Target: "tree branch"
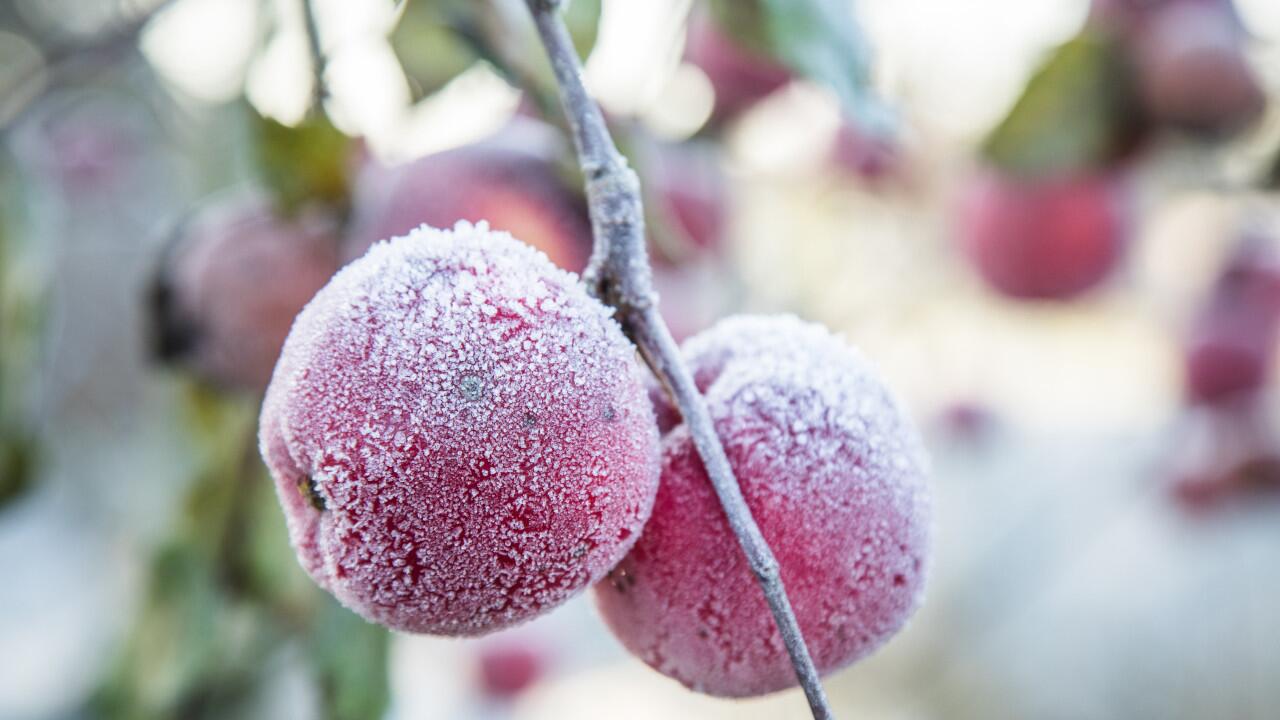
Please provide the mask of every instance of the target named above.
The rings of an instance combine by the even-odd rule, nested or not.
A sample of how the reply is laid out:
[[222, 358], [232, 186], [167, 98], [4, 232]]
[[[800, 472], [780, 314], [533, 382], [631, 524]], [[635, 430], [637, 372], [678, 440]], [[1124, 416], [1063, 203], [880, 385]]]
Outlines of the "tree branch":
[[586, 182], [594, 239], [593, 254], [583, 278], [591, 292], [616, 310], [621, 325], [679, 408], [731, 527], [764, 594], [815, 719], [827, 720], [833, 716], [781, 580], [778, 564], [750, 512], [702, 398], [672, 336], [658, 312], [645, 242], [643, 215], [638, 178], [615, 147], [601, 113], [588, 94], [581, 78], [581, 64], [558, 11], [562, 0], [527, 0], [541, 39], [549, 55]]
[[314, 4], [315, 0], [300, 0], [309, 55], [313, 77], [312, 96], [309, 111], [322, 114], [324, 101], [328, 98], [328, 88], [325, 78], [327, 67], [327, 59], [320, 38], [319, 29]]

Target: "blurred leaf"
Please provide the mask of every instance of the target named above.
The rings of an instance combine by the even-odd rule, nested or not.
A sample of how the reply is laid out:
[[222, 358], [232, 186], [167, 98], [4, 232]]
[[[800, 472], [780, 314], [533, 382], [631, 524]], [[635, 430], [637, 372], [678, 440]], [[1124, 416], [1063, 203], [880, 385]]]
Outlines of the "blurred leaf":
[[349, 197], [349, 162], [351, 154], [351, 141], [319, 113], [311, 114], [297, 126], [291, 127], [255, 113], [253, 132], [259, 176], [275, 197], [281, 210], [290, 214], [309, 201], [319, 201], [338, 208], [346, 208]]
[[1134, 105], [1130, 73], [1119, 47], [1110, 40], [1083, 34], [1058, 47], [1036, 71], [1010, 112], [985, 141], [983, 151], [995, 165], [1024, 174], [1043, 174], [1102, 167], [1112, 164], [1133, 146], [1140, 133], [1140, 114]]
[[845, 108], [868, 133], [887, 132], [890, 113], [870, 89], [870, 72], [871, 60], [868, 43], [855, 16], [849, 0], [714, 0], [712, 6], [717, 22], [743, 45], [774, 58], [800, 76], [831, 89]]
[[269, 604], [296, 625], [302, 625], [321, 593], [303, 570], [289, 541], [283, 513], [277, 500], [272, 482], [261, 467], [246, 489], [248, 496], [245, 506], [244, 540], [239, 548], [240, 556], [235, 560], [245, 580], [245, 589], [255, 600]]
[[120, 658], [90, 704], [106, 718], [194, 718], [235, 716], [234, 710], [249, 694], [264, 663], [283, 636], [268, 607], [251, 604], [240, 589], [245, 585], [232, 558], [242, 536], [240, 517], [244, 516], [249, 498], [246, 481], [260, 480], [256, 475], [245, 476], [246, 457], [257, 457], [252, 430], [257, 427], [251, 403], [222, 398], [192, 383], [187, 405], [194, 434], [200, 441], [194, 465], [199, 476], [187, 495], [184, 511], [169, 540], [155, 554], [149, 569], [146, 594]]
[[415, 101], [438, 90], [473, 64], [478, 57], [471, 46], [459, 36], [452, 24], [460, 22], [470, 25], [478, 3], [453, 0], [406, 0], [398, 23], [388, 38], [411, 83]]
[[38, 386], [40, 335], [42, 312], [43, 276], [21, 252], [26, 248], [15, 241], [9, 226], [13, 216], [6, 176], [0, 176], [0, 507], [23, 495], [35, 482], [40, 454], [40, 448], [31, 417], [31, 389]]
[[36, 459], [36, 447], [33, 439], [10, 428], [0, 425], [0, 507], [21, 496], [31, 487], [34, 478]]
[[1280, 148], [1277, 148], [1271, 159], [1262, 181], [1265, 189], [1276, 190], [1280, 189]]
[[279, 637], [262, 615], [237, 604], [220, 586], [214, 561], [198, 546], [179, 539], [163, 548], [152, 563], [147, 594], [124, 653], [90, 704], [100, 716], [108, 718], [188, 718], [233, 716], [228, 710], [241, 703]]
[[359, 720], [382, 717], [389, 701], [388, 652], [390, 634], [385, 628], [365, 621], [326, 595], [311, 631], [309, 656], [319, 680], [327, 720]]
[[597, 40], [602, 4], [602, 0], [574, 0], [568, 3], [568, 7], [564, 14], [565, 21], [580, 57], [586, 58], [593, 49]]

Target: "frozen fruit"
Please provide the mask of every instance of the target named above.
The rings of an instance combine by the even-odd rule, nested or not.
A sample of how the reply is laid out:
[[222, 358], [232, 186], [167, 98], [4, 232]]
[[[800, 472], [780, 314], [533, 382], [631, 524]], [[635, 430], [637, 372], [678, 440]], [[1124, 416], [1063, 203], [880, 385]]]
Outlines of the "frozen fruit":
[[495, 230], [504, 231], [543, 251], [556, 265], [578, 273], [585, 268], [591, 252], [592, 236], [585, 202], [558, 174], [555, 162], [560, 150], [555, 132], [532, 120], [521, 119], [486, 141], [422, 157], [409, 163], [389, 167], [372, 161], [358, 174], [354, 194], [352, 227], [344, 251], [344, 260], [360, 256], [376, 241], [401, 235], [424, 223], [436, 227], [450, 227], [459, 220], [488, 222]]
[[[919, 437], [886, 387], [858, 354], [820, 327], [788, 317], [739, 317], [726, 320], [688, 342], [686, 355], [703, 388], [717, 430], [750, 509], [777, 558], [784, 583], [807, 644], [820, 672], [832, 672], [869, 654], [900, 629], [920, 602], [929, 551], [930, 505], [925, 483], [926, 465]], [[764, 598], [711, 487], [685, 424], [672, 428], [663, 440], [662, 480], [652, 515], [635, 547], [596, 587], [596, 601], [607, 623], [626, 648], [659, 671], [698, 691], [721, 696], [755, 696], [795, 685], [795, 675]]]
[[151, 303], [154, 351], [160, 358], [187, 366], [218, 386], [260, 391], [265, 389], [294, 318], [337, 269], [336, 224], [324, 214], [311, 208], [290, 219], [279, 215], [265, 196], [252, 193], [220, 199], [204, 206], [182, 223], [155, 280]]
[[290, 335], [263, 405], [260, 438], [301, 564], [321, 586], [368, 619], [402, 630], [448, 635], [478, 635], [526, 620], [559, 604], [605, 574], [634, 542], [651, 508], [657, 481], [657, 436], [636, 355], [607, 308], [587, 295], [575, 276], [552, 266], [545, 255], [503, 233], [461, 222], [450, 232], [425, 227], [380, 244], [339, 272], [304, 310]]

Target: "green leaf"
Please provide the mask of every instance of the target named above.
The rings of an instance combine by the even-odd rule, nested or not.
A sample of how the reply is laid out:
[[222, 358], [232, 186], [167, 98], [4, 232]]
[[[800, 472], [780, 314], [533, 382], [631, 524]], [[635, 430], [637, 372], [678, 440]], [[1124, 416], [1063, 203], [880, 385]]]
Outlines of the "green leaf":
[[350, 139], [338, 130], [320, 113], [311, 114], [297, 126], [291, 127], [254, 113], [253, 132], [259, 176], [274, 196], [280, 209], [286, 213], [293, 213], [306, 203], [316, 201], [338, 208], [346, 208], [349, 198], [349, 163], [351, 148]]
[[855, 16], [849, 0], [717, 0], [711, 5], [718, 23], [743, 45], [775, 59], [799, 76], [829, 88], [837, 97], [848, 113], [870, 132], [884, 132], [891, 121], [890, 113], [870, 88], [871, 57], [868, 43]]
[[597, 39], [602, 5], [601, 0], [572, 0], [564, 14], [565, 21], [580, 57], [586, 58], [593, 49]]
[[37, 447], [33, 438], [24, 433], [0, 425], [0, 508], [20, 497], [30, 488], [34, 481], [37, 458]]
[[319, 681], [327, 720], [360, 720], [382, 717], [389, 701], [388, 654], [390, 635], [385, 628], [366, 621], [340, 605], [330, 597], [325, 596], [312, 628], [309, 640], [310, 658]]
[[473, 24], [475, 2], [459, 2], [455, 0], [406, 0], [400, 19], [388, 38], [411, 84], [414, 100], [420, 99], [438, 90], [473, 64], [479, 58], [466, 39], [458, 34], [454, 23]]
[[982, 151], [993, 164], [1016, 173], [1038, 175], [1105, 167], [1120, 157], [1132, 146], [1140, 132], [1141, 118], [1134, 104], [1130, 73], [1120, 48], [1111, 40], [1082, 33], [1053, 51], [1032, 77], [1009, 113], [986, 139]]

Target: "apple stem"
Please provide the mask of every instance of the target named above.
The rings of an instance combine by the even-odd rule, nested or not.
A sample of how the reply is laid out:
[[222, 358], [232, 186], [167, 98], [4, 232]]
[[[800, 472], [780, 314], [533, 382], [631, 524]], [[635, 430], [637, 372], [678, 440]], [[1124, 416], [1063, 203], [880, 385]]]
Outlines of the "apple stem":
[[592, 101], [583, 83], [581, 63], [559, 12], [562, 0], [526, 0], [549, 57], [585, 179], [594, 239], [592, 258], [582, 277], [591, 292], [616, 310], [617, 318], [673, 401], [689, 429], [696, 448], [731, 527], [764, 594], [815, 720], [828, 720], [834, 717], [782, 582], [777, 561], [750, 512], [703, 399], [658, 308], [646, 246], [639, 179], [615, 146], [599, 107]]

